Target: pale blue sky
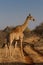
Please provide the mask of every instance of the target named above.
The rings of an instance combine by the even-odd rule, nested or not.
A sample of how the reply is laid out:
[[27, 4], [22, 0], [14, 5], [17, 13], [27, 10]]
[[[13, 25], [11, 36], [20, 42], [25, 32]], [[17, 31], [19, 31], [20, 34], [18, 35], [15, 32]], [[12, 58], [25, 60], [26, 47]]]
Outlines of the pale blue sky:
[[14, 26], [18, 25], [23, 24], [28, 14], [30, 13], [35, 17], [36, 21], [34, 22], [31, 21], [28, 25], [29, 28], [33, 29], [34, 28], [42, 22], [43, 22], [43, 0], [0, 0], [0, 29], [2, 29], [6, 27], [7, 26]]

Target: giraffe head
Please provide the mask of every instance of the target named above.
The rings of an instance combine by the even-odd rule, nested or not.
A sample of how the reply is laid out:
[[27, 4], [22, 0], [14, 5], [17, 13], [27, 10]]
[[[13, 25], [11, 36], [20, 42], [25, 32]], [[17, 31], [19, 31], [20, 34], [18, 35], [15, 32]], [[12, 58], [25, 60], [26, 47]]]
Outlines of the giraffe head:
[[30, 13], [27, 17], [27, 19], [34, 21], [36, 20], [34, 19], [33, 16], [32, 17]]

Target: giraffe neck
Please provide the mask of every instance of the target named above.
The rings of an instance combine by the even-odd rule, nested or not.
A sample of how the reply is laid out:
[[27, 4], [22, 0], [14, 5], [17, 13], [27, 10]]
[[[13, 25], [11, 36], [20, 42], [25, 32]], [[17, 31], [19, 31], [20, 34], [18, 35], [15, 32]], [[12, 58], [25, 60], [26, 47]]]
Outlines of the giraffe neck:
[[25, 21], [23, 25], [22, 23], [21, 29], [22, 27], [22, 32], [24, 32], [24, 31], [28, 25], [29, 20], [28, 22], [29, 18], [27, 20], [27, 17]]

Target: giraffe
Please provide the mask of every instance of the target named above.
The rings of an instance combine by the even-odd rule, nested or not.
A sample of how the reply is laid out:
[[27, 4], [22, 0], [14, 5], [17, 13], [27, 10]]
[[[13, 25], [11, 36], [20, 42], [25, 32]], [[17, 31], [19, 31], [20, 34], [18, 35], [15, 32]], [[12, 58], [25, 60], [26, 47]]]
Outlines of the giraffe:
[[23, 39], [24, 35], [23, 33], [27, 26], [28, 26], [28, 22], [31, 20], [34, 21], [36, 19], [32, 18], [34, 17], [30, 15], [32, 14], [29, 14], [26, 19], [24, 23], [24, 24], [16, 26], [17, 27], [13, 28], [9, 35], [10, 44], [9, 49], [10, 47], [10, 55], [11, 53], [11, 48], [13, 40], [16, 40], [15, 47], [16, 49], [17, 45], [17, 40], [20, 40], [21, 44], [21, 51], [23, 56], [22, 44]]
[[10, 49], [10, 57], [12, 53], [11, 54], [11, 50], [12, 46], [11, 48], [13, 40], [15, 40], [16, 41], [15, 46], [16, 49], [17, 47], [17, 41], [20, 40], [21, 44], [21, 51], [23, 56], [22, 47], [22, 43], [24, 35], [22, 32], [20, 32], [12, 31], [12, 32], [9, 37], [11, 38], [9, 38], [10, 40], [10, 46], [8, 46]]

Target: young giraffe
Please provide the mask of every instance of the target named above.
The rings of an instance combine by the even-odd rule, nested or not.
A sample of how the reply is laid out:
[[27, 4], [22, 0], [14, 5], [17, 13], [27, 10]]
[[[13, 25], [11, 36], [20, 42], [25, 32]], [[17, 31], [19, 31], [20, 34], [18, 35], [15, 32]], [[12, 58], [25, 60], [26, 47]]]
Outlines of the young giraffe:
[[21, 42], [21, 51], [23, 56], [22, 44], [23, 39], [24, 35], [23, 33], [27, 26], [28, 26], [28, 22], [31, 20], [34, 21], [36, 19], [32, 18], [34, 17], [30, 15], [32, 14], [29, 14], [26, 19], [24, 23], [24, 24], [17, 26], [14, 28], [12, 30], [9, 35], [10, 43], [10, 47], [9, 45], [10, 49], [10, 55], [11, 53], [11, 48], [13, 40], [16, 40], [15, 47], [17, 47], [17, 40], [20, 40]]

